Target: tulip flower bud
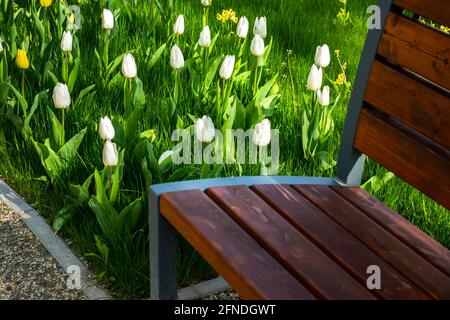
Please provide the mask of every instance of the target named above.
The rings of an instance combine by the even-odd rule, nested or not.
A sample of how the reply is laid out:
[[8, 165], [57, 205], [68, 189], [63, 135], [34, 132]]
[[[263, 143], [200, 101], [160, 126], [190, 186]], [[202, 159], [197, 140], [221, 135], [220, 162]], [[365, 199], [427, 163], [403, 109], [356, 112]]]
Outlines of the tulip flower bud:
[[113, 14], [110, 10], [106, 9], [103, 9], [102, 16], [102, 28], [106, 30], [110, 30], [113, 29], [114, 25], [114, 18]]
[[167, 150], [169, 151], [164, 152], [160, 157], [158, 161], [158, 165], [161, 165], [167, 158], [171, 157], [174, 152], [171, 150]]
[[52, 1], [53, 0], [40, 0], [40, 5], [45, 8], [49, 7], [50, 5], [51, 7]]
[[137, 74], [137, 68], [135, 60], [133, 56], [129, 53], [124, 56], [122, 63], [121, 71], [124, 77], [129, 78], [135, 78]]
[[71, 32], [69, 31], [64, 31], [63, 34], [61, 42], [61, 50], [65, 52], [69, 52], [72, 51], [73, 38]]
[[266, 17], [262, 17], [260, 18], [256, 18], [253, 31], [254, 35], [258, 35], [262, 38], [264, 39], [267, 35], [267, 30]]
[[3, 48], [1, 38], [0, 39], [0, 53], [4, 52], [3, 51]]
[[260, 123], [256, 124], [254, 131], [253, 138], [253, 143], [257, 145], [262, 147], [266, 146], [270, 143], [271, 139], [271, 125], [269, 119], [265, 119], [260, 122]]
[[206, 7], [211, 6], [212, 2], [212, 0], [201, 0], [201, 4]]
[[99, 133], [100, 137], [104, 140], [111, 140], [114, 138], [115, 134], [115, 130], [110, 119], [106, 116], [105, 117], [100, 119], [99, 128]]
[[227, 80], [232, 76], [234, 70], [235, 62], [235, 56], [233, 55], [227, 55], [224, 60], [221, 66], [220, 71], [219, 73], [221, 78]]
[[29, 61], [27, 55], [25, 51], [21, 49], [18, 49], [17, 52], [16, 60], [16, 64], [20, 69], [24, 69], [24, 70], [29, 68]]
[[117, 166], [119, 157], [116, 144], [112, 142], [109, 140], [107, 140], [104, 145], [103, 152], [103, 163], [105, 167], [110, 167]]
[[312, 91], [316, 91], [320, 89], [322, 85], [322, 68], [318, 68], [314, 63], [309, 74], [307, 84], [307, 89]]
[[66, 84], [58, 83], [57, 84], [54, 88], [52, 96], [55, 108], [60, 109], [65, 109], [69, 107], [71, 103], [71, 99], [68, 87]]
[[328, 45], [327, 46], [326, 44], [321, 47], [319, 45], [316, 50], [315, 59], [315, 63], [317, 66], [318, 67], [326, 68], [330, 63], [330, 59], [331, 59], [330, 55], [330, 51]]
[[249, 24], [248, 19], [244, 16], [239, 19], [239, 20], [236, 31], [236, 35], [240, 38], [244, 38], [243, 39], [247, 37], [249, 29]]
[[327, 86], [325, 86], [321, 92], [320, 88], [317, 92], [318, 101], [321, 106], [328, 106], [330, 103], [330, 88]]
[[252, 54], [257, 57], [259, 57], [263, 55], [265, 51], [264, 40], [259, 35], [255, 35], [251, 43], [250, 49]]
[[197, 120], [195, 124], [195, 128], [196, 136], [197, 140], [207, 143], [211, 142], [214, 139], [215, 135], [215, 130], [214, 125], [211, 118], [205, 115], [200, 119]]
[[184, 58], [181, 49], [176, 45], [174, 45], [171, 50], [170, 60], [170, 64], [172, 68], [177, 70], [182, 68], [184, 65]]
[[205, 26], [202, 31], [198, 42], [200, 46], [204, 48], [208, 48], [210, 46], [211, 42], [211, 37], [210, 28], [207, 26]]
[[184, 23], [184, 17], [183, 15], [179, 15], [175, 23], [173, 31], [175, 34], [176, 35], [178, 36], [184, 33], [185, 26]]

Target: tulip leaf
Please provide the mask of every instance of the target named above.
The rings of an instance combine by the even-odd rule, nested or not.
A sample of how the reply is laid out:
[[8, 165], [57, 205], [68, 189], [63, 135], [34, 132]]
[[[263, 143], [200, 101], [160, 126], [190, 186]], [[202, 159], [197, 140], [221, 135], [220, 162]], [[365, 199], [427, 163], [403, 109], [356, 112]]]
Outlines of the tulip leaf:
[[50, 117], [50, 121], [52, 126], [52, 135], [50, 138], [50, 143], [52, 147], [54, 150], [58, 150], [62, 147], [61, 144], [62, 126], [59, 120], [54, 113], [48, 106], [47, 109]]
[[27, 140], [28, 141], [32, 135], [31, 128], [29, 125], [30, 121], [42, 100], [47, 97], [48, 91], [49, 90], [44, 90], [36, 95], [29, 113], [24, 120], [23, 126], [22, 129], [22, 133], [26, 141]]
[[164, 44], [160, 46], [152, 56], [148, 63], [148, 70], [151, 70], [159, 60], [164, 52], [165, 49], [167, 45], [167, 43], [164, 43]]
[[105, 80], [107, 82], [111, 75], [121, 63], [125, 54], [126, 53], [122, 54], [117, 57], [108, 65]]
[[133, 98], [133, 105], [136, 106], [140, 106], [145, 105], [146, 99], [143, 87], [143, 84], [141, 80], [137, 77], [135, 79], [135, 88]]
[[71, 71], [69, 76], [68, 83], [69, 92], [72, 93], [76, 80], [77, 80], [80, 63], [80, 57], [78, 56], [75, 60], [74, 65]]
[[109, 241], [114, 242], [119, 236], [116, 231], [117, 229], [117, 213], [113, 207], [108, 203], [102, 202], [97, 196], [93, 196], [88, 203], [90, 207], [94, 213], [99, 224], [104, 234]]
[[258, 108], [262, 107], [262, 103], [264, 99], [265, 99], [272, 87], [275, 83], [278, 76], [278, 74], [276, 74], [272, 79], [268, 81], [265, 85], [258, 89], [254, 99], [255, 101], [255, 106]]
[[121, 180], [121, 171], [123, 170], [124, 162], [124, 157], [125, 149], [123, 149], [120, 153], [118, 165], [116, 166], [113, 174], [112, 175], [112, 181], [110, 193], [110, 197], [109, 198], [112, 205], [116, 202], [119, 190], [119, 188]]
[[205, 78], [203, 85], [203, 95], [207, 95], [206, 94], [210, 87], [213, 82], [215, 76], [222, 59], [222, 56], [220, 56], [216, 58], [210, 66], [206, 75]]
[[142, 202], [141, 198], [138, 198], [124, 208], [122, 210], [119, 215], [117, 225], [118, 232], [129, 231], [127, 232], [132, 233], [136, 227], [140, 217], [142, 206]]
[[33, 145], [41, 161], [42, 165], [49, 176], [53, 183], [60, 175], [62, 170], [62, 164], [60, 159], [56, 153], [51, 149], [49, 139], [45, 139], [44, 145], [33, 140], [32, 139]]
[[79, 147], [86, 133], [87, 129], [88, 128], [85, 128], [75, 135], [66, 143], [64, 145], [56, 154], [60, 157], [65, 169], [69, 167], [73, 161], [77, 153]]
[[138, 125], [145, 107], [141, 105], [137, 105], [133, 110], [131, 114], [128, 118], [126, 122], [125, 129], [125, 137], [126, 145], [129, 146], [138, 136]]
[[96, 197], [99, 202], [102, 206], [106, 206], [107, 203], [109, 203], [109, 201], [107, 197], [105, 188], [102, 177], [98, 171], [97, 168], [94, 173], [95, 188], [96, 192]]
[[56, 216], [54, 218], [52, 223], [52, 227], [53, 231], [55, 234], [59, 232], [66, 222], [72, 217], [74, 210], [74, 208], [70, 206], [71, 207], [66, 207], [57, 212]]
[[28, 109], [28, 104], [26, 100], [22, 95], [13, 85], [8, 82], [4, 82], [11, 90], [13, 92], [17, 99], [21, 107], [24, 114], [25, 116]]
[[34, 19], [34, 22], [35, 28], [37, 31], [42, 40], [46, 39], [45, 38], [45, 30], [43, 25], [40, 19], [37, 11], [34, 11], [33, 15]]

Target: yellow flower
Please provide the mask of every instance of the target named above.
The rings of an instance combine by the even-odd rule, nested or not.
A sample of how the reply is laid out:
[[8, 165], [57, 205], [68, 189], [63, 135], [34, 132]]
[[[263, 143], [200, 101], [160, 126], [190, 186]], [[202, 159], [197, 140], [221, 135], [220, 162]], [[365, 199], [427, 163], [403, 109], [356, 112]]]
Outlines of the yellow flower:
[[445, 26], [440, 26], [440, 30], [446, 33], [449, 33], [450, 32], [450, 28], [449, 28]]
[[16, 63], [19, 68], [24, 70], [29, 68], [29, 61], [27, 57], [27, 55], [25, 51], [21, 49], [18, 49], [16, 59]]
[[46, 8], [47, 7], [51, 6], [51, 5], [53, 1], [54, 0], [40, 0], [40, 4], [41, 6]]
[[345, 82], [345, 77], [344, 73], [340, 73], [338, 77], [334, 82], [335, 84], [339, 86], [344, 84]]
[[340, 50], [336, 49], [335, 52], [336, 57], [339, 58], [340, 56]]

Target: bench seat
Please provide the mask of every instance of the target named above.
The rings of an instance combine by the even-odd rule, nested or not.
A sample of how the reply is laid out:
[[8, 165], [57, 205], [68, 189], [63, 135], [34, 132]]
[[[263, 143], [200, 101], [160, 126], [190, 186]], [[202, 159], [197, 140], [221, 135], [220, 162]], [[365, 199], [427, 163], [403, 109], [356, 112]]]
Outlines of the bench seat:
[[[182, 182], [151, 187], [159, 194], [159, 210], [162, 215], [244, 299], [450, 299], [450, 251], [445, 248], [360, 188], [339, 186], [331, 179], [286, 177], [286, 182], [281, 178], [259, 177], [203, 180], [195, 182]], [[367, 268], [372, 265], [380, 267], [381, 289], [369, 290], [366, 283], [369, 275]]]

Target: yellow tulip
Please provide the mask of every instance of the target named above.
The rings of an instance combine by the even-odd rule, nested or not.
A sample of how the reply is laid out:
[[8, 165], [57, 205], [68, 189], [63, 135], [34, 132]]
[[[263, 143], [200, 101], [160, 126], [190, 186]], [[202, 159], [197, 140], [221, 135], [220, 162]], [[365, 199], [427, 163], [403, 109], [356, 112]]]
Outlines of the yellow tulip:
[[29, 59], [28, 61], [27, 55], [25, 51], [21, 49], [18, 49], [16, 59], [16, 63], [19, 68], [24, 69], [24, 70], [29, 68]]
[[40, 0], [40, 4], [41, 6], [46, 8], [47, 7], [51, 6], [51, 5], [53, 1], [54, 0]]

